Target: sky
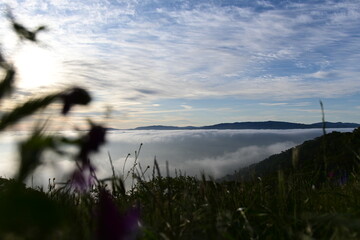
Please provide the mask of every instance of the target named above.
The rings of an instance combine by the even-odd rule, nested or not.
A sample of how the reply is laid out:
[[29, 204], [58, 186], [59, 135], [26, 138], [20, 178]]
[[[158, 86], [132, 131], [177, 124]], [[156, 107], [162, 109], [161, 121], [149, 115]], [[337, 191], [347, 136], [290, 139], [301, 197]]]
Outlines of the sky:
[[[16, 104], [33, 96], [76, 85], [87, 88], [93, 96], [93, 103], [88, 107], [77, 107], [68, 118], [58, 117], [61, 124], [66, 120], [72, 127], [81, 125], [81, 121], [89, 118], [108, 126], [122, 129], [150, 125], [202, 126], [225, 122], [278, 120], [304, 123], [321, 122], [320, 100], [324, 103], [325, 117], [327, 121], [360, 122], [360, 0], [324, 1], [261, 0], [257, 1], [228, 0], [55, 0], [6, 0], [1, 4], [0, 39], [2, 54], [18, 68], [17, 83], [18, 90], [3, 108], [9, 109]], [[10, 25], [5, 16], [7, 5], [11, 8], [17, 20], [29, 28], [35, 28], [39, 25], [46, 25], [50, 31], [38, 33], [39, 45], [20, 41], [11, 30]], [[51, 109], [41, 115], [57, 116]]]

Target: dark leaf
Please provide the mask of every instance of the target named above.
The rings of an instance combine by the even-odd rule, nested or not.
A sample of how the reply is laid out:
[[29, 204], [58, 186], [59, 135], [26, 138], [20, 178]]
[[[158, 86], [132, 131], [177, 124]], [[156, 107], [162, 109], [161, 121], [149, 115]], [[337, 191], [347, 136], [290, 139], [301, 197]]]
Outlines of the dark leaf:
[[[0, 131], [11, 125], [16, 123], [25, 117], [29, 116], [33, 114], [37, 111], [46, 107], [55, 101], [60, 98], [64, 102], [63, 111], [63, 115], [67, 113], [73, 105], [77, 104], [81, 105], [85, 105], [89, 103], [91, 99], [87, 91], [81, 88], [75, 88], [59, 93], [51, 94], [47, 96], [35, 99], [30, 100], [12, 110], [12, 111], [3, 115], [0, 120]], [[5, 81], [10, 81], [10, 75], [8, 80]], [[0, 92], [1, 90], [1, 84], [0, 86]]]
[[9, 65], [4, 58], [1, 52], [0, 53], [0, 67], [5, 68], [3, 69], [8, 70], [12, 69], [13, 71], [12, 66]]
[[19, 144], [20, 161], [20, 165], [17, 178], [19, 181], [23, 181], [41, 162], [41, 157], [43, 153], [46, 149], [49, 149], [57, 151], [58, 145], [57, 137], [53, 136], [47, 136], [42, 134], [41, 131], [35, 130], [35, 131], [30, 138], [24, 141]]
[[7, 15], [12, 24], [12, 26], [16, 33], [22, 41], [23, 40], [28, 40], [33, 42], [37, 42], [37, 34], [38, 32], [46, 30], [46, 27], [44, 26], [39, 26], [36, 30], [32, 31], [29, 30], [21, 24], [16, 21], [14, 16], [13, 15], [9, 9]]
[[80, 151], [79, 157], [82, 162], [85, 163], [88, 161], [88, 155], [92, 152], [96, 152], [98, 151], [100, 146], [105, 143], [106, 128], [96, 125], [92, 125], [92, 126], [88, 134], [84, 137], [82, 145]]
[[63, 107], [62, 114], [66, 115], [70, 110], [72, 106], [77, 104], [80, 105], [87, 105], [91, 100], [91, 98], [88, 92], [85, 90], [81, 88], [78, 88], [76, 87], [61, 95], [61, 97], [63, 101]]
[[0, 84], [0, 99], [5, 96], [11, 93], [13, 89], [14, 79], [15, 74], [15, 70], [13, 68], [9, 68], [6, 72], [6, 74], [4, 79]]
[[16, 22], [13, 22], [13, 27], [15, 31], [20, 38], [21, 39], [25, 39], [36, 42], [36, 33], [28, 30], [22, 25]]
[[47, 27], [45, 26], [40, 26], [34, 31], [38, 32], [42, 31], [46, 31], [47, 29]]
[[1, 117], [0, 124], [0, 131], [11, 125], [15, 124], [16, 123], [22, 119], [33, 114], [37, 111], [46, 107], [55, 101], [59, 96], [59, 94], [53, 94], [45, 97], [30, 100], [12, 110], [11, 112], [7, 113], [6, 113]]

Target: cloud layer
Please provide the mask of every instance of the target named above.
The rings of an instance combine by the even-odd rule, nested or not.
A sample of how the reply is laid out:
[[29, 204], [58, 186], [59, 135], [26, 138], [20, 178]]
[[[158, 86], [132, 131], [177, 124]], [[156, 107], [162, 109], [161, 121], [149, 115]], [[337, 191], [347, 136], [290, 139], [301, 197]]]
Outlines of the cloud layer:
[[[275, 154], [300, 144], [306, 140], [322, 135], [322, 129], [310, 129], [306, 130], [200, 130], [184, 131], [180, 130], [174, 131], [113, 131], [108, 134], [108, 142], [99, 153], [90, 157], [94, 164], [98, 178], [102, 179], [111, 176], [111, 168], [109, 160], [109, 153], [112, 159], [116, 173], [120, 176], [126, 175], [133, 166], [135, 158], [135, 151], [139, 154], [138, 163], [145, 169], [150, 166], [147, 173], [151, 173], [156, 158], [162, 174], [166, 174], [166, 162], [168, 162], [169, 172], [173, 177], [175, 172], [199, 177], [202, 173], [217, 178], [222, 177], [250, 164], [258, 162], [273, 154]], [[34, 184], [47, 187], [48, 179], [56, 178], [56, 182], [67, 181], [74, 168], [74, 163], [65, 156], [47, 153], [41, 166], [37, 168], [33, 175]], [[0, 139], [0, 177], [13, 177], [16, 171], [17, 161], [16, 148], [15, 144], [26, 136], [27, 132], [14, 134], [10, 132], [2, 135]], [[337, 131], [351, 131], [351, 129], [337, 129]], [[130, 152], [130, 157], [125, 161], [126, 157]], [[139, 152], [140, 143], [143, 144]], [[31, 184], [30, 177], [27, 182]]]
[[215, 177], [219, 177], [232, 173], [241, 167], [260, 161], [273, 154], [278, 153], [322, 134], [322, 129], [310, 130], [203, 130], [183, 131], [179, 130], [171, 131], [115, 131], [109, 136], [110, 142], [104, 149], [104, 153], [96, 157], [98, 165], [104, 166], [104, 170], [99, 170], [104, 173], [109, 171], [107, 164], [100, 164], [103, 159], [107, 157], [107, 150], [111, 155], [116, 169], [121, 175], [124, 164], [124, 160], [128, 153], [132, 155], [124, 167], [127, 171], [132, 165], [134, 160], [134, 151], [138, 151], [140, 144], [143, 143], [140, 153], [139, 161], [144, 169], [147, 166], [153, 166], [154, 157], [156, 158], [164, 175], [166, 172], [166, 162], [168, 162], [171, 174], [174, 174], [175, 170], [194, 176], [195, 175], [199, 176], [202, 172]]

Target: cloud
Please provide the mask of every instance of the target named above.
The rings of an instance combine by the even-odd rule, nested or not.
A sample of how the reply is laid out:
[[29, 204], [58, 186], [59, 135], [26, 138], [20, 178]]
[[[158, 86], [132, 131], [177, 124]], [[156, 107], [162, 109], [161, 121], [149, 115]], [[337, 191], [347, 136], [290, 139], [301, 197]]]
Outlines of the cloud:
[[[206, 5], [201, 10], [196, 7], [188, 10], [176, 9], [172, 11], [163, 10], [158, 18], [140, 17], [140, 21], [131, 22], [132, 30], [130, 38], [136, 40], [127, 44], [131, 51], [141, 47], [146, 55], [136, 51], [137, 58], [142, 65], [141, 69], [150, 73], [150, 78], [144, 81], [138, 80], [142, 83], [160, 87], [166, 86], [167, 91], [163, 92], [163, 97], [191, 97], [200, 98], [206, 95], [215, 96], [239, 96], [259, 98], [261, 96], [272, 97], [278, 95], [278, 86], [284, 98], [299, 98], [300, 96], [316, 94], [320, 97], [332, 95], [341, 95], [354, 91], [355, 81], [351, 81], [341, 89], [330, 88], [327, 93], [322, 92], [328, 82], [309, 82], [304, 74], [290, 74], [286, 76], [276, 76], [276, 71], [272, 78], [266, 79], [259, 77], [247, 77], [249, 70], [259, 68], [266, 69], [268, 64], [274, 64], [280, 61], [291, 61], [294, 65], [302, 63], [305, 54], [310, 65], [305, 67], [321, 67], [324, 62], [329, 61], [321, 59], [324, 55], [308, 53], [328, 46], [343, 39], [351, 33], [351, 28], [342, 26], [333, 28], [323, 24], [322, 28], [315, 24], [314, 15], [318, 16], [322, 13], [327, 13], [327, 8], [319, 5], [315, 7], [315, 13], [308, 14], [304, 11], [311, 6], [306, 5], [301, 9], [299, 5], [291, 10], [266, 11], [260, 12], [234, 6], [222, 8], [212, 5]], [[227, 74], [234, 77], [234, 81], [226, 81], [218, 77]], [[323, 15], [322, 21], [330, 20], [331, 14]], [[340, 76], [339, 80], [333, 80], [336, 85], [346, 80]], [[154, 22], [160, 19], [165, 20], [169, 25]], [[319, 70], [315, 77], [326, 77]], [[341, 54], [347, 53], [342, 51], [343, 46], [335, 52]], [[300, 15], [299, 19], [293, 20], [292, 14]], [[331, 58], [332, 64], [336, 65], [339, 60]], [[202, 81], [201, 73], [206, 77], [206, 81]], [[239, 76], [239, 67], [244, 73]], [[146, 66], [151, 66], [151, 72]]]
[[[117, 174], [121, 175], [124, 167], [126, 173], [133, 165], [135, 156], [134, 152], [140, 153], [138, 160], [145, 170], [148, 165], [152, 168], [155, 156], [164, 175], [166, 171], [166, 162], [169, 162], [170, 173], [174, 175], [175, 169], [189, 175], [198, 175], [203, 171], [208, 175], [219, 177], [232, 173], [239, 168], [262, 160], [271, 155], [285, 150], [312, 138], [322, 135], [322, 129], [310, 129], [306, 130], [225, 130], [163, 131], [109, 131], [107, 144], [101, 148], [99, 153], [92, 155], [91, 158], [97, 170], [98, 179], [109, 177], [111, 169], [108, 159], [110, 153]], [[75, 164], [69, 159], [47, 152], [43, 165], [34, 172], [34, 185], [41, 184], [46, 188], [49, 178], [55, 178], [59, 181], [63, 181], [70, 175]], [[0, 138], [1, 167], [0, 176], [12, 177], [16, 170], [16, 156], [13, 155], [15, 150], [15, 143], [26, 136], [27, 132], [7, 132]], [[129, 152], [131, 155], [125, 164], [125, 159]], [[139, 149], [141, 142], [143, 144], [140, 150]], [[67, 149], [71, 152], [75, 149]]]
[[317, 72], [310, 74], [309, 73], [309, 77], [317, 78], [322, 79], [328, 78], [332, 78], [337, 75], [335, 74], [337, 73], [331, 72], [321, 71], [317, 71]]
[[150, 89], [135, 89], [135, 91], [137, 91], [143, 94], [149, 95], [158, 94], [159, 94], [159, 91]]
[[311, 102], [299, 102], [297, 103], [292, 103], [291, 106], [300, 107], [308, 106], [311, 105]]
[[199, 175], [203, 171], [208, 174], [219, 177], [232, 173], [239, 168], [260, 161], [273, 154], [278, 153], [301, 143], [306, 140], [322, 135], [322, 129], [310, 129], [308, 130], [241, 130], [205, 130], [185, 131], [181, 130], [167, 131], [118, 131], [110, 133], [109, 138], [109, 144], [101, 150], [104, 152], [96, 156], [98, 165], [107, 157], [107, 152], [110, 152], [117, 171], [121, 172], [124, 165], [124, 160], [128, 153], [132, 155], [128, 160], [125, 167], [127, 170], [131, 167], [134, 160], [134, 151], [138, 150], [140, 143], [143, 143], [140, 153], [139, 161], [143, 167], [148, 165], [152, 167], [155, 156], [164, 174], [166, 171], [166, 161], [169, 163], [170, 173], [174, 174], [175, 169], [185, 172], [189, 175]]
[[187, 110], [189, 110], [193, 108], [192, 106], [188, 105], [182, 105], [180, 106]]
[[288, 103], [284, 103], [278, 102], [280, 103], [259, 103], [260, 105], [267, 106], [281, 106], [288, 105]]
[[[47, 1], [33, 0], [20, 5], [18, 1], [8, 1], [21, 21], [30, 26], [46, 23], [52, 31], [41, 35], [41, 41], [50, 46], [52, 52], [62, 60], [60, 69], [64, 85], [78, 84], [90, 88], [97, 100], [116, 105], [122, 111], [133, 111], [132, 107], [121, 103], [147, 103], [171, 99], [204, 99], [235, 98], [258, 100], [261, 104], [272, 100], [286, 102], [310, 98], [342, 98], [359, 92], [360, 87], [358, 63], [360, 59], [360, 43], [357, 38], [359, 27], [360, 6], [353, 1], [310, 3], [277, 3], [273, 1], [259, 1], [248, 3], [234, 1], [223, 4], [207, 1], [180, 1], [170, 4], [166, 1], [69, 1]], [[14, 46], [14, 37], [4, 36], [4, 46], [10, 53]], [[1, 29], [5, 29], [5, 23], [1, 23]]]
[[243, 147], [238, 149], [234, 152], [227, 152], [220, 156], [213, 158], [209, 158], [190, 160], [185, 162], [184, 167], [189, 174], [198, 174], [203, 172], [216, 178], [222, 177], [226, 174], [230, 174], [234, 173], [234, 171], [260, 161], [271, 155], [275, 154], [295, 146], [296, 144], [292, 142], [280, 142], [263, 147], [255, 146], [257, 145]]

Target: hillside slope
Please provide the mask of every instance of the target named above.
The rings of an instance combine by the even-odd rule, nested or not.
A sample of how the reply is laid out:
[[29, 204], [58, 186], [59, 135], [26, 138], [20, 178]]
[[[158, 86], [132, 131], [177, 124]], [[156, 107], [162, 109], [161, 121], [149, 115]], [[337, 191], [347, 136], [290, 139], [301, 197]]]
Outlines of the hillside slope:
[[360, 127], [351, 132], [342, 133], [338, 132], [333, 132], [317, 138], [307, 141], [295, 147], [271, 156], [260, 162], [241, 169], [232, 175], [228, 175], [221, 179], [230, 181], [237, 180], [247, 180], [260, 177], [276, 177], [279, 170], [286, 174], [295, 173], [306, 177], [310, 177], [317, 181], [327, 178], [332, 178], [337, 179], [349, 173], [355, 168], [357, 169], [360, 162]]

